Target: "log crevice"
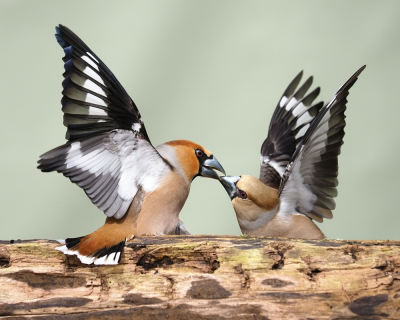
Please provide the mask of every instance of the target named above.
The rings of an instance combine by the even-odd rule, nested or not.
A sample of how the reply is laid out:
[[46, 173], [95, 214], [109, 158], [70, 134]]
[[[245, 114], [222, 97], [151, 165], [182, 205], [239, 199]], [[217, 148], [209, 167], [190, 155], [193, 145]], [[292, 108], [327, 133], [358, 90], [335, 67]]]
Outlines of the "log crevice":
[[19, 241], [0, 241], [0, 317], [9, 318], [41, 317], [85, 319], [108, 317], [115, 319], [152, 319], [156, 318], [183, 319], [341, 319], [400, 319], [400, 241], [315, 241], [219, 236], [166, 236], [135, 238], [128, 243], [118, 266], [105, 266], [83, 265], [75, 256], [66, 256], [56, 250], [57, 242], [45, 240]]

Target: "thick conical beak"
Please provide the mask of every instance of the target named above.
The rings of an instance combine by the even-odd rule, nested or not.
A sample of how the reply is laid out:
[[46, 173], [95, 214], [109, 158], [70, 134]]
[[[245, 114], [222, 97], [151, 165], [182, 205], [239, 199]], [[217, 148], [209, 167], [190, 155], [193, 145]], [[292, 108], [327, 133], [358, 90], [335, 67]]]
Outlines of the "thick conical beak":
[[225, 175], [225, 172], [222, 166], [214, 156], [210, 158], [205, 160], [202, 166], [201, 167], [200, 174], [201, 176], [210, 178], [217, 179], [219, 180], [219, 176], [213, 169], [217, 170], [219, 171]]
[[236, 182], [240, 180], [240, 177], [238, 176], [221, 176], [219, 180], [224, 187], [232, 201], [236, 196], [237, 192]]

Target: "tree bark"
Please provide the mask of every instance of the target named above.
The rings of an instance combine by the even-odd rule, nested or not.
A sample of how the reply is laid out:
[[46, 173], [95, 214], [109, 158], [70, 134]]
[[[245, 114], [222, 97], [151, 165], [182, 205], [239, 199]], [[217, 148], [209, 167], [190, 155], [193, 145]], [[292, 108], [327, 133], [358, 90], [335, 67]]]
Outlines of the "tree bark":
[[16, 241], [12, 244], [8, 241], [0, 241], [0, 318], [47, 317], [57, 319], [180, 319], [393, 319], [400, 319], [400, 241], [334, 241], [330, 240], [314, 241], [224, 236], [165, 236], [135, 238], [126, 245], [120, 265], [114, 266], [102, 266], [84, 265], [74, 256], [67, 256], [54, 249], [59, 243], [48, 240]]

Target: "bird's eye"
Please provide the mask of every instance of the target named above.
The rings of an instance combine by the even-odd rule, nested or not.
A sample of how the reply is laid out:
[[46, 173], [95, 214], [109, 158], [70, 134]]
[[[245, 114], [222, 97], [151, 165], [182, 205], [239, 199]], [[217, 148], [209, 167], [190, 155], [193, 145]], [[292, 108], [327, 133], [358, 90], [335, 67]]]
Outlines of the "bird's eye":
[[248, 197], [246, 192], [242, 190], [239, 190], [239, 197], [243, 199], [247, 199], [247, 197]]
[[196, 149], [195, 152], [197, 157], [199, 158], [203, 156], [204, 154], [203, 150], [199, 149]]

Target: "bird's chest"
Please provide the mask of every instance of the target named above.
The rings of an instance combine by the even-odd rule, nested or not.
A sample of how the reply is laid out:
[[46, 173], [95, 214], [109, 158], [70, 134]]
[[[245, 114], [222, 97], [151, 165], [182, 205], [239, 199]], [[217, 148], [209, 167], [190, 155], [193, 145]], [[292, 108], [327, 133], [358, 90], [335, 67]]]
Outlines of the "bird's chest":
[[183, 177], [179, 174], [172, 172], [163, 178], [156, 190], [145, 195], [143, 200], [142, 207], [138, 215], [137, 214], [136, 225], [137, 235], [159, 235], [166, 234], [175, 229], [179, 220], [178, 216], [188, 196], [190, 188], [190, 183]]
[[304, 239], [321, 239], [325, 238], [324, 234], [320, 230], [309, 218], [301, 214], [295, 214], [286, 216], [277, 214], [270, 222], [256, 230], [253, 235], [261, 235], [271, 237], [299, 238]]
[[237, 218], [242, 232], [244, 234], [257, 236], [260, 232], [260, 230], [264, 229], [273, 219], [278, 209], [278, 205], [277, 207], [270, 211], [261, 213], [257, 212], [257, 214], [251, 214], [251, 212], [246, 212], [246, 216], [240, 215], [237, 214]]

